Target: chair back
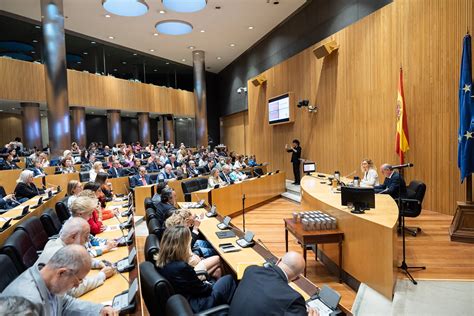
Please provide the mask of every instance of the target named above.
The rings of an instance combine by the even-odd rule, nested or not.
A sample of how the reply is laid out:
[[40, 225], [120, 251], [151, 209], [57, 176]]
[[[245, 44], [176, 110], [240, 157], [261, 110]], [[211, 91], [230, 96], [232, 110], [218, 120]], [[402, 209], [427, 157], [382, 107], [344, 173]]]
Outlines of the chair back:
[[159, 252], [159, 242], [158, 237], [154, 234], [149, 234], [146, 239], [145, 245], [144, 247], [145, 257], [146, 261], [152, 262], [153, 264], [155, 263], [154, 256], [156, 254]]
[[175, 294], [169, 298], [166, 304], [166, 316], [173, 316], [177, 315], [182, 316], [193, 316], [194, 314], [190, 305], [186, 298], [180, 294]]
[[39, 218], [35, 216], [29, 218], [25, 221], [18, 225], [14, 230], [22, 230], [26, 232], [37, 251], [43, 250], [48, 240], [48, 236]]
[[153, 218], [157, 218], [156, 211], [152, 208], [147, 208], [145, 212], [145, 219], [148, 226], [149, 221]]
[[63, 223], [67, 220], [68, 220], [71, 215], [68, 209], [66, 202], [62, 201], [60, 201], [56, 203], [55, 206], [56, 213], [61, 223]]
[[263, 170], [260, 168], [254, 168], [253, 171], [255, 176], [259, 176], [263, 175]]
[[206, 169], [203, 167], [197, 167], [196, 169], [198, 170], [200, 175], [207, 173]]
[[192, 200], [191, 197], [191, 193], [196, 191], [200, 190], [199, 183], [196, 178], [191, 180], [181, 182], [181, 184], [185, 199], [186, 202], [190, 202]]
[[19, 276], [19, 273], [16, 268], [12, 260], [8, 255], [4, 254], [0, 254], [0, 271], [2, 271], [2, 273], [0, 273], [0, 293], [4, 291], [4, 290], [15, 278]]
[[89, 171], [81, 171], [79, 174], [80, 182], [88, 182], [90, 178], [90, 174]]
[[17, 272], [21, 274], [23, 272], [34, 264], [38, 258], [37, 250], [27, 233], [23, 230], [15, 230], [12, 235], [8, 237], [0, 251], [2, 253], [8, 255], [14, 264], [16, 268]]
[[159, 220], [155, 217], [153, 218], [152, 218], [148, 221], [147, 226], [150, 235], [151, 234], [155, 234], [158, 238], [160, 241], [165, 228], [161, 225]]
[[422, 181], [416, 180], [412, 180], [414, 181], [411, 181], [407, 188], [407, 198], [419, 200], [421, 204], [422, 203], [426, 190], [426, 186]]
[[45, 230], [49, 237], [53, 236], [58, 234], [61, 229], [62, 225], [57, 215], [54, 210], [50, 208], [51, 209], [47, 209], [41, 216], [40, 219], [42, 223]]
[[147, 261], [140, 264], [140, 275], [141, 293], [150, 315], [157, 315], [155, 316], [165, 315], [166, 304], [170, 296], [174, 295], [174, 290], [169, 282], [162, 276], [158, 272], [153, 263]]
[[144, 204], [145, 210], [150, 209], [148, 208], [155, 209], [155, 206], [151, 198], [147, 197], [146, 199], [145, 197]]
[[206, 177], [202, 177], [204, 178], [199, 178], [195, 180], [198, 182], [199, 186], [199, 190], [206, 189], [208, 186], [208, 178]]

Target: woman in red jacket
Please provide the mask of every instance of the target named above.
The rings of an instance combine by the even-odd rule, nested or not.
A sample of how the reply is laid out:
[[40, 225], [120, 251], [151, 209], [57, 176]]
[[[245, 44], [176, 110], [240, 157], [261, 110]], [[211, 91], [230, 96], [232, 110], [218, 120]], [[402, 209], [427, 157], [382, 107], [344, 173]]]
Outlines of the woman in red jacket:
[[101, 220], [106, 220], [114, 217], [113, 212], [114, 211], [102, 209], [105, 207], [105, 197], [98, 183], [89, 182], [84, 185], [84, 191], [89, 190], [93, 192], [95, 197], [99, 199], [100, 205], [98, 205], [97, 209], [94, 209], [91, 216], [88, 221], [90, 226], [90, 230], [91, 234], [95, 235], [104, 231], [107, 229], [107, 226], [103, 224]]

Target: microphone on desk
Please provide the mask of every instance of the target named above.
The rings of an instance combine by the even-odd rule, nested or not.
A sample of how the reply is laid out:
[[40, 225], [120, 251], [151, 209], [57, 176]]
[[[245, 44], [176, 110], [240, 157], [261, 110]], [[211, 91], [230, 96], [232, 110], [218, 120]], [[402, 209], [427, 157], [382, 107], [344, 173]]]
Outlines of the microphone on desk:
[[408, 168], [412, 167], [415, 165], [412, 163], [408, 163], [404, 164], [394, 165], [389, 168], [391, 170], [397, 169]]
[[128, 223], [121, 222], [119, 218], [115, 213], [116, 212], [113, 212], [114, 216], [117, 220], [119, 223], [119, 228], [121, 229], [123, 236], [124, 234], [123, 229], [128, 229], [130, 228], [126, 226], [129, 226]]

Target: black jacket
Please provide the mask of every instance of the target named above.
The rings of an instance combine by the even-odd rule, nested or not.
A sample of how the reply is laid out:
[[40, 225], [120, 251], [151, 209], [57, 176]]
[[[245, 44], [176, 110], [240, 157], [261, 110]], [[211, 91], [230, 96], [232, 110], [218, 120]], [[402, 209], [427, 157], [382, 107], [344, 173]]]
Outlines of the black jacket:
[[164, 224], [167, 218], [171, 216], [173, 212], [176, 208], [174, 206], [167, 203], [164, 203], [160, 201], [159, 203], [153, 203], [155, 204], [157, 217], [161, 226], [164, 227]]
[[40, 189], [37, 188], [34, 183], [27, 184], [22, 182], [21, 182], [16, 185], [14, 192], [15, 196], [15, 198], [18, 200], [25, 198], [29, 199], [44, 193], [44, 190]]
[[399, 195], [399, 188], [400, 178], [401, 180], [401, 194], [402, 198], [407, 196], [406, 195], [406, 184], [402, 176], [397, 172], [393, 172], [392, 176], [390, 178], [386, 177], [383, 184], [374, 187], [376, 193], [380, 193], [389, 194], [391, 195], [393, 199], [397, 199]]
[[251, 266], [245, 270], [244, 275], [237, 288], [233, 297], [230, 308], [229, 316], [242, 316], [283, 315], [307, 315], [304, 298], [289, 286], [287, 279], [284, 273], [278, 266], [272, 265], [268, 265], [267, 267]]
[[212, 287], [211, 285], [200, 280], [196, 274], [195, 270], [190, 265], [183, 261], [173, 261], [161, 268], [158, 268], [159, 273], [161, 273], [171, 284], [176, 293], [181, 294], [189, 300], [191, 298], [204, 297], [210, 295], [212, 291]]
[[299, 160], [301, 157], [301, 152], [302, 150], [300, 146], [298, 146], [294, 149], [296, 149], [296, 152], [291, 149], [287, 149], [287, 152], [291, 152], [292, 153], [291, 160], [292, 163], [298, 163], [301, 161]]
[[112, 167], [108, 169], [108, 171], [109, 177], [114, 178], [121, 177], [122, 175], [122, 169], [120, 168], [116, 168]]

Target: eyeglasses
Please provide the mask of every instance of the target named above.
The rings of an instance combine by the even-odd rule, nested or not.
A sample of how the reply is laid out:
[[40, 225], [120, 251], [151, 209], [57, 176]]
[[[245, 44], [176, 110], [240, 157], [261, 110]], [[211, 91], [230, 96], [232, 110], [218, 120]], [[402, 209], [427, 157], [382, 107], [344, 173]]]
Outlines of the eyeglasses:
[[71, 270], [71, 275], [73, 275], [76, 280], [78, 284], [82, 284], [83, 280], [84, 279], [79, 279], [76, 275], [71, 269], [70, 272]]

